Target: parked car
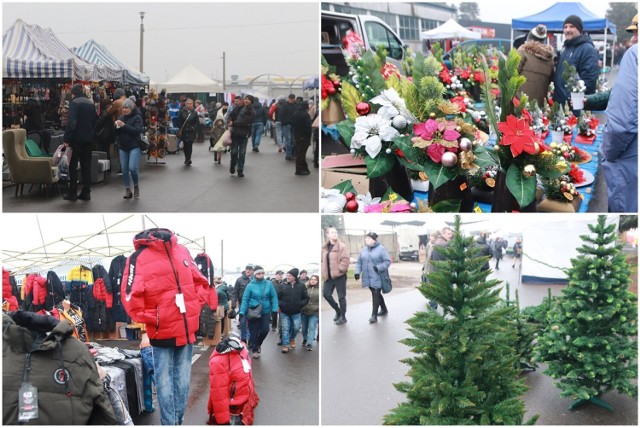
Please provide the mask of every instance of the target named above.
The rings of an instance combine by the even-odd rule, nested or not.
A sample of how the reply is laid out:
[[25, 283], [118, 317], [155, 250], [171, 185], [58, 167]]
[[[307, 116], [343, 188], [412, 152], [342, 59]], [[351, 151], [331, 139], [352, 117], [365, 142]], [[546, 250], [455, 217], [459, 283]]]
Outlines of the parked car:
[[492, 38], [490, 39], [481, 39], [464, 41], [452, 48], [443, 55], [443, 63], [450, 69], [452, 69], [451, 60], [452, 56], [457, 52], [463, 50], [468, 50], [474, 47], [484, 48], [483, 47], [496, 49], [500, 52], [506, 55], [511, 48], [511, 40], [507, 39], [502, 39]]
[[401, 62], [405, 57], [407, 47], [392, 29], [382, 20], [372, 15], [353, 15], [334, 12], [322, 11], [321, 18], [321, 53], [326, 59], [328, 63], [336, 67], [336, 72], [340, 75], [347, 75], [349, 70], [342, 52], [343, 45], [342, 41], [350, 29], [360, 36], [364, 43], [365, 49], [375, 51], [380, 46], [384, 46], [387, 52], [387, 61], [396, 65], [401, 71]]

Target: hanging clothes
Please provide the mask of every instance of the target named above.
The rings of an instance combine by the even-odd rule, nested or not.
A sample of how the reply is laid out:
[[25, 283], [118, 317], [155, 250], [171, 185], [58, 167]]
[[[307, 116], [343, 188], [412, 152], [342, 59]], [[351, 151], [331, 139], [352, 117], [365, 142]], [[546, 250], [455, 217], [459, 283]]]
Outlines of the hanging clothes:
[[49, 271], [47, 274], [47, 293], [46, 310], [49, 311], [59, 304], [64, 300], [65, 296], [65, 291], [64, 286], [62, 282], [54, 271]]
[[85, 266], [80, 265], [75, 267], [70, 270], [67, 276], [67, 280], [69, 284], [70, 292], [70, 302], [74, 305], [78, 306], [84, 313], [88, 311], [89, 285], [93, 285], [93, 277], [91, 269]]
[[198, 267], [198, 268], [207, 279], [211, 286], [214, 282], [214, 267], [212, 262], [210, 258], [205, 252], [199, 254], [195, 257], [194, 261]]
[[10, 280], [10, 272], [3, 267], [2, 272], [3, 270], [2, 294], [3, 302], [3, 308], [6, 301], [6, 311], [15, 311], [19, 309], [18, 299], [13, 293], [13, 292]]
[[112, 260], [109, 270], [109, 276], [112, 289], [113, 299], [113, 307], [108, 313], [108, 325], [109, 331], [114, 331], [116, 322], [121, 322], [130, 323], [130, 318], [125, 310], [120, 297], [122, 277], [123, 277], [126, 260], [125, 255], [119, 255]]

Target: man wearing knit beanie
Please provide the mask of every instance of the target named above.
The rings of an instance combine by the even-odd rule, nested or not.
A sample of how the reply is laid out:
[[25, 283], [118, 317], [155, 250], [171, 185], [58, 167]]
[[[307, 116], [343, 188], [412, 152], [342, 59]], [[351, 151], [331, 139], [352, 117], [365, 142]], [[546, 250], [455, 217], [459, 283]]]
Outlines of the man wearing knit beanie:
[[595, 92], [599, 69], [599, 60], [597, 51], [589, 35], [583, 32], [583, 21], [579, 16], [571, 15], [564, 20], [563, 33], [565, 38], [564, 47], [560, 55], [557, 63], [554, 81], [554, 101], [563, 104], [568, 101], [570, 94], [570, 89], [565, 88], [565, 82], [563, 76], [565, 70], [564, 61], [575, 67], [580, 79], [584, 81], [587, 95]]
[[301, 323], [301, 310], [309, 301], [309, 297], [305, 285], [298, 280], [299, 271], [296, 267], [287, 272], [286, 279], [276, 290], [277, 292], [281, 323], [282, 330], [281, 333], [282, 353], [287, 353], [296, 346], [295, 338], [300, 329]]
[[[69, 164], [69, 188], [67, 193], [63, 197], [65, 200], [74, 201], [78, 199], [90, 201], [91, 169], [91, 163], [92, 151], [91, 147], [95, 137], [94, 132], [97, 120], [96, 110], [93, 101], [89, 100], [84, 93], [83, 85], [79, 84], [74, 84], [71, 90], [72, 100], [70, 104], [67, 124], [64, 135], [64, 143], [73, 149], [71, 158]], [[78, 162], [80, 162], [83, 189], [79, 195], [77, 193], [77, 181], [78, 175], [77, 170]]]

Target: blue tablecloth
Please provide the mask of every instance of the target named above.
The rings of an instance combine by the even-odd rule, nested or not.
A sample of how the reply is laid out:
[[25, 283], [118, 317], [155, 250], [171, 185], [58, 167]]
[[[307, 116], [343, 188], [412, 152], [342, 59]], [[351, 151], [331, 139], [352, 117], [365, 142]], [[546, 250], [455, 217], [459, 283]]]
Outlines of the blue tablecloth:
[[[602, 143], [602, 133], [604, 128], [601, 124], [597, 129], [595, 142], [590, 145], [575, 143], [575, 139], [577, 134], [577, 129], [574, 129], [574, 131], [571, 144], [587, 152], [592, 155], [591, 161], [587, 163], [579, 165], [580, 168], [591, 173], [595, 178], [597, 175], [599, 162], [598, 161], [598, 151]], [[587, 212], [588, 207], [593, 194], [595, 181], [588, 186], [577, 188], [584, 197], [578, 212]], [[416, 203], [420, 200], [426, 203], [428, 196], [428, 192], [424, 192], [414, 191], [414, 202]], [[492, 204], [482, 203], [476, 203], [477, 207], [483, 212], [491, 212]], [[551, 134], [550, 132], [545, 140], [546, 144], [551, 143]]]

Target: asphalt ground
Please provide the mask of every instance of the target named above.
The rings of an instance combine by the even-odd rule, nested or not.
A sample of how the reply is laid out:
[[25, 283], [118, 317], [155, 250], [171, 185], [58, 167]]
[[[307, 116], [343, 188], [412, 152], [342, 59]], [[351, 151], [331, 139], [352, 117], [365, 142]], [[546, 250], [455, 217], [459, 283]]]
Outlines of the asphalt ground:
[[[405, 321], [418, 311], [427, 310], [427, 300], [416, 288], [417, 282], [415, 274], [420, 271], [420, 263], [393, 263], [391, 273], [392, 279], [397, 276], [392, 292], [384, 296], [389, 312], [388, 316], [378, 317], [378, 323], [369, 324], [368, 320], [371, 313], [371, 295], [368, 289], [363, 289], [349, 277], [347, 296], [347, 323], [339, 326], [332, 322], [334, 312], [324, 301], [321, 315], [322, 367], [322, 405], [321, 422], [323, 426], [348, 425], [381, 425], [383, 416], [407, 398], [393, 387], [394, 383], [408, 380], [407, 374], [409, 366], [402, 363], [402, 359], [414, 356], [400, 340], [410, 336]], [[529, 389], [523, 396], [526, 410], [525, 419], [539, 414], [538, 425], [638, 425], [638, 400], [616, 393], [603, 394], [603, 400], [613, 405], [614, 413], [590, 404], [582, 406], [573, 411], [567, 410], [572, 399], [560, 397], [560, 390], [553, 385], [552, 379], [543, 373], [544, 364], [536, 370], [522, 375]], [[511, 267], [512, 259], [506, 256], [501, 262], [500, 270], [492, 273], [489, 277], [511, 282], [511, 294], [518, 288], [522, 306], [538, 305], [547, 294], [547, 285], [518, 284], [519, 270]], [[551, 286], [553, 295], [560, 294], [561, 285]], [[491, 268], [495, 266], [495, 260], [491, 260]]]
[[3, 187], [3, 212], [169, 212], [318, 212], [319, 186], [319, 170], [313, 167], [313, 155], [311, 147], [307, 150], [306, 158], [311, 174], [307, 176], [295, 176], [295, 161], [286, 161], [284, 153], [278, 153], [277, 146], [272, 138], [263, 135], [258, 153], [252, 151], [251, 140], [248, 144], [243, 178], [229, 175], [230, 153], [224, 154], [220, 165], [214, 163], [207, 136], [204, 143], [194, 143], [191, 167], [185, 166], [183, 152], [168, 155], [159, 161], [166, 163], [155, 165], [155, 158], [146, 161], [146, 155], [139, 170], [139, 182], [141, 197], [137, 199], [123, 199], [124, 189], [122, 178], [113, 167], [106, 181], [92, 185], [91, 201], [80, 201], [71, 202], [64, 200], [55, 187], [41, 191], [36, 185], [28, 194], [29, 186], [25, 186], [23, 196], [14, 197], [15, 186]]

